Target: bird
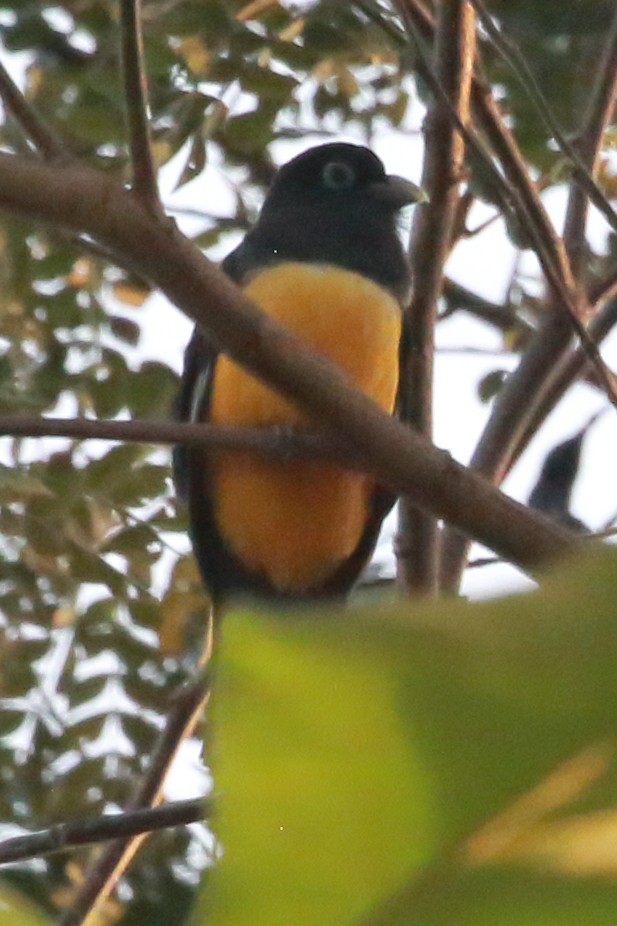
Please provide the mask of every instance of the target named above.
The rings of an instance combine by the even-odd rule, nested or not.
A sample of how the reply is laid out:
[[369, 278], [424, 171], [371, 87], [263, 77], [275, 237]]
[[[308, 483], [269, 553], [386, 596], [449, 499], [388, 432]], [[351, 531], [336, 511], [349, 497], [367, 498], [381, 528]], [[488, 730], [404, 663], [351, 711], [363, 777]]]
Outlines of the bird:
[[[411, 288], [409, 263], [397, 230], [400, 210], [425, 198], [418, 185], [385, 171], [382, 161], [365, 146], [336, 142], [310, 148], [278, 168], [255, 224], [222, 263], [222, 270], [270, 317], [337, 366], [388, 414], [396, 413], [402, 312]], [[174, 476], [178, 493], [188, 503], [189, 535], [204, 583], [214, 604], [241, 597], [297, 603], [346, 597], [374, 551], [382, 521], [396, 500], [392, 492], [367, 475], [328, 462], [281, 460], [229, 451], [208, 454], [202, 446], [177, 445], [174, 452]], [[181, 420], [248, 427], [311, 428], [305, 413], [215, 349], [197, 327], [187, 347], [176, 413]]]
[[529, 507], [541, 512], [566, 527], [579, 533], [589, 533], [589, 528], [570, 511], [572, 491], [579, 472], [583, 444], [589, 430], [604, 412], [600, 411], [593, 416], [574, 436], [556, 445], [545, 457], [539, 477], [528, 498]]

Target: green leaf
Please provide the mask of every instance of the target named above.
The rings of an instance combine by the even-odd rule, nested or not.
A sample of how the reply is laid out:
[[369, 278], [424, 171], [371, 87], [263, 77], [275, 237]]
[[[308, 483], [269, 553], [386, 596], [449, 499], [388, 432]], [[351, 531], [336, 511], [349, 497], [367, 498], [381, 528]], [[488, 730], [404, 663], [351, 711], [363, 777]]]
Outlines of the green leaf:
[[[138, 344], [141, 333], [140, 325], [132, 320], [124, 317], [115, 316], [110, 319], [110, 329], [115, 336], [129, 345], [134, 346]], [[145, 291], [143, 290], [137, 290], [138, 294]]]
[[45, 926], [52, 923], [44, 914], [22, 895], [3, 884], [0, 888], [0, 926]]
[[501, 390], [508, 375], [508, 371], [501, 369], [491, 371], [487, 374], [478, 382], [477, 389], [478, 396], [481, 402], [486, 403], [493, 399]]
[[213, 770], [220, 803], [218, 818], [223, 857], [199, 900], [195, 922], [223, 926], [292, 923], [296, 926], [402, 926], [446, 923], [529, 926], [575, 922], [566, 909], [583, 910], [578, 922], [604, 924], [617, 902], [617, 865], [614, 859], [617, 817], [613, 804], [617, 775], [617, 638], [614, 609], [617, 586], [616, 552], [608, 549], [548, 580], [542, 592], [488, 603], [441, 602], [437, 605], [384, 604], [346, 610], [284, 614], [237, 612], [225, 616], [214, 698]]
[[259, 97], [266, 98], [270, 104], [275, 101], [279, 103], [285, 103], [299, 82], [296, 78], [290, 75], [283, 75], [267, 68], [256, 66], [244, 67], [239, 75], [241, 84], [244, 90], [254, 93]]
[[134, 417], [153, 417], [159, 419], [170, 416], [173, 401], [178, 391], [179, 384], [177, 375], [166, 365], [155, 361], [145, 361], [131, 379], [131, 389], [126, 398]]
[[225, 138], [234, 151], [248, 154], [259, 150], [268, 142], [272, 129], [273, 114], [271, 108], [268, 104], [264, 104], [257, 110], [230, 117], [225, 124]]
[[7, 497], [17, 497], [21, 499], [42, 498], [50, 498], [53, 494], [42, 480], [22, 469], [18, 469], [0, 464], [0, 496]]

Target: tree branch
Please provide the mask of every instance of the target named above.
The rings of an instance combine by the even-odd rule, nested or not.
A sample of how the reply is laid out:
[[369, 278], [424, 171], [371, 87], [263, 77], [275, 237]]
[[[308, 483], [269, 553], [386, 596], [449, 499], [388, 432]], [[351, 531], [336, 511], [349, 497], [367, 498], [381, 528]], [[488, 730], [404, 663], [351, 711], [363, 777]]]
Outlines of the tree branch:
[[[148, 772], [140, 787], [135, 799], [128, 808], [130, 812], [154, 807], [161, 802], [163, 784], [167, 773], [181, 743], [191, 735], [209, 696], [208, 676], [204, 675], [196, 681], [186, 685], [177, 693], [170, 709], [165, 727], [153, 754]], [[110, 843], [88, 871], [75, 899], [60, 921], [60, 926], [84, 926], [96, 922], [96, 912], [106, 900], [129, 864], [147, 834], [142, 831], [141, 835], [117, 839]]]
[[[411, 303], [405, 314], [401, 371], [400, 408], [402, 419], [430, 438], [432, 434], [432, 411], [434, 331], [438, 299], [442, 290], [444, 265], [450, 249], [465, 151], [464, 141], [451, 116], [452, 109], [462, 124], [468, 123], [471, 74], [473, 70], [475, 40], [473, 11], [467, 0], [448, 0], [440, 5], [436, 36], [436, 78], [443, 89], [449, 105], [437, 94], [428, 111], [425, 134], [426, 146], [422, 184], [428, 195], [429, 203], [416, 208], [410, 246], [414, 290]], [[437, 521], [433, 515], [417, 508], [406, 496], [402, 498], [399, 510], [399, 535], [396, 546], [399, 580], [411, 592], [433, 594], [437, 591]]]
[[151, 209], [158, 212], [161, 208], [156, 177], [152, 157], [148, 116], [148, 94], [141, 23], [141, 0], [121, 0], [121, 41], [125, 96], [133, 177], [133, 192]]
[[204, 799], [170, 802], [158, 808], [132, 811], [73, 821], [55, 825], [43, 830], [10, 838], [0, 842], [0, 865], [24, 861], [31, 858], [45, 856], [61, 851], [69, 851], [81, 846], [90, 845], [118, 838], [146, 834], [162, 828], [183, 826], [206, 819], [211, 813], [210, 802]]
[[[576, 142], [582, 163], [592, 177], [596, 171], [602, 140], [614, 109], [617, 90], [617, 9], [613, 19], [603, 54], [595, 78], [594, 88], [587, 110], [586, 122]], [[587, 190], [573, 183], [571, 187], [564, 228], [564, 241], [577, 276], [585, 272], [587, 259], [586, 224], [589, 203]]]
[[68, 155], [61, 143], [40, 117], [13, 80], [0, 61], [0, 96], [8, 113], [20, 127], [25, 135], [45, 159], [52, 161], [68, 160]]
[[[524, 451], [541, 424], [555, 407], [573, 383], [586, 374], [590, 375], [593, 371], [586, 352], [580, 346], [563, 357], [557, 367], [550, 387], [545, 393], [542, 400], [530, 422], [525, 433], [519, 442], [511, 462], [512, 467]], [[613, 297], [589, 324], [589, 336], [593, 338], [596, 343], [601, 343], [617, 324], [617, 298]]]
[[[507, 380], [494, 405], [493, 412], [471, 461], [471, 468], [498, 484], [508, 471], [517, 455], [519, 444], [524, 445], [532, 425], [539, 426], [538, 410], [543, 407], [545, 396], [550, 396], [556, 387], [557, 373], [571, 343], [572, 326], [581, 336], [583, 328], [580, 318], [588, 313], [587, 302], [577, 297], [580, 307], [561, 301], [553, 288], [553, 298], [547, 309], [547, 318], [530, 344], [516, 372]], [[608, 74], [615, 65], [615, 32], [614, 28], [609, 36], [606, 51], [600, 64], [586, 130], [587, 150], [581, 154], [582, 161], [591, 174], [610, 108], [609, 101], [615, 90], [615, 73]], [[511, 172], [512, 182], [520, 174], [521, 190], [529, 197], [530, 184], [520, 153], [499, 117], [498, 111], [488, 91], [480, 93], [478, 88], [475, 98], [475, 108], [495, 147], [501, 151], [502, 162]], [[567, 248], [555, 235], [556, 254], [567, 275], [569, 293], [582, 292], [582, 287], [575, 287], [571, 271], [570, 256], [575, 257], [577, 248], [575, 238], [585, 226], [587, 196], [580, 186], [573, 183], [566, 222]], [[459, 584], [468, 544], [466, 538], [454, 530], [447, 530], [442, 563], [442, 584], [451, 590]], [[584, 350], [593, 361], [609, 399], [615, 404], [614, 379], [591, 344], [593, 340], [586, 331], [581, 341]], [[563, 304], [568, 308], [567, 317], [560, 309]]]
[[[519, 221], [532, 237], [530, 244], [534, 249], [551, 285], [555, 287], [558, 295], [563, 296], [568, 300], [573, 289], [573, 280], [565, 250], [545, 210], [537, 190], [527, 174], [525, 162], [512, 134], [505, 126], [499, 110], [492, 97], [490, 90], [479, 74], [477, 69], [472, 81], [471, 95], [472, 115], [489, 141], [503, 169], [507, 196], [515, 207]], [[431, 16], [418, 0], [398, 0], [398, 4], [404, 11], [409, 20], [426, 41], [433, 41], [436, 26]], [[476, 143], [475, 148], [481, 152]]]
[[[598, 379], [610, 402], [617, 407], [617, 393], [614, 376], [606, 366], [580, 319], [586, 313], [581, 307], [580, 296], [574, 284], [566, 252], [545, 211], [537, 190], [527, 175], [525, 163], [512, 135], [506, 128], [488, 89], [477, 77], [472, 84], [474, 112], [492, 141], [505, 172], [504, 183], [519, 222], [528, 235], [552, 292], [551, 310], [555, 315], [555, 326], [547, 341], [539, 336], [540, 345], [544, 348], [548, 342], [557, 354], [566, 349], [570, 341], [569, 327], [573, 327], [597, 372]], [[536, 393], [532, 386], [542, 387], [544, 373], [551, 363], [536, 365], [535, 360], [526, 366], [524, 357], [518, 371], [507, 383], [503, 391], [507, 395], [511, 388], [508, 415], [502, 415], [497, 402], [489, 426], [494, 429], [485, 449], [482, 437], [477, 452], [484, 462], [476, 467], [492, 478], [492, 467], [509, 466], [508, 451], [509, 443], [515, 448], [517, 435], [522, 433], [526, 424], [519, 419], [525, 415]], [[414, 0], [398, 0], [406, 18], [420, 34], [431, 36], [435, 26], [425, 10]], [[446, 536], [446, 546], [453, 545], [446, 557], [454, 571], [446, 580], [450, 588], [458, 582], [464, 559], [465, 544], [459, 536], [456, 540]], [[481, 145], [460, 121], [450, 106], [453, 120], [474, 152], [482, 154], [482, 161], [486, 164]], [[431, 87], [443, 96], [440, 85], [427, 73]], [[570, 325], [564, 325], [560, 316], [564, 311]], [[475, 457], [471, 466], [475, 468], [479, 461]], [[423, 73], [428, 69], [422, 64]]]
[[169, 445], [180, 444], [205, 446], [211, 452], [230, 451], [249, 452], [286, 460], [298, 458], [338, 463], [353, 468], [362, 468], [358, 460], [353, 460], [353, 455], [348, 446], [331, 438], [313, 431], [278, 427], [248, 428], [197, 423], [165, 421], [121, 420], [96, 420], [80, 418], [45, 418], [34, 416], [9, 415], [0, 417], [0, 436], [25, 437], [57, 437], [78, 440], [99, 440]]
[[569, 551], [577, 542], [573, 536], [545, 522], [531, 522], [528, 512], [458, 464], [419, 435], [381, 412], [368, 398], [353, 388], [343, 373], [255, 308], [243, 293], [188, 240], [179, 233], [172, 222], [158, 219], [111, 179], [84, 167], [53, 167], [0, 153], [0, 206], [86, 234], [110, 247], [197, 323], [216, 348], [223, 351], [296, 404], [329, 432], [350, 445], [363, 467], [377, 474], [386, 483], [399, 485], [417, 505], [449, 521], [525, 569]]
[[597, 308], [598, 303], [603, 302], [611, 298], [617, 294], [617, 266], [614, 266], [604, 277], [595, 281], [589, 286], [588, 297], [589, 303]]
[[539, 113], [557, 146], [569, 162], [574, 180], [578, 183], [612, 228], [617, 231], [617, 215], [606, 198], [596, 184], [590, 171], [580, 157], [575, 146], [567, 140], [543, 95], [527, 62], [514, 42], [503, 33], [481, 0], [470, 0], [495, 47], [509, 65]]
[[[495, 108], [489, 127], [493, 129], [505, 173], [504, 184], [508, 192], [508, 202], [513, 204], [521, 226], [529, 237], [529, 244], [535, 251], [552, 293], [553, 303], [551, 307], [554, 312], [564, 311], [597, 372], [598, 379], [610, 402], [617, 408], [617, 387], [615, 377], [606, 365], [580, 319], [587, 313], [574, 283], [565, 250], [545, 212], [537, 191], [527, 176], [524, 162], [513, 138], [503, 123], [488, 90], [485, 90], [485, 107]], [[482, 145], [463, 123], [449, 102], [447, 95], [428, 67], [423, 62], [422, 69], [437, 97], [446, 101], [450, 111], [450, 117], [475, 154], [480, 154], [484, 165], [491, 163], [484, 154]], [[432, 32], [432, 22], [414, 0], [399, 0], [399, 4], [415, 30]], [[477, 78], [471, 88], [476, 92], [482, 83]], [[421, 49], [417, 48], [419, 60], [423, 59]], [[523, 180], [523, 189], [517, 184]]]
[[448, 318], [457, 311], [466, 312], [476, 318], [489, 324], [503, 335], [514, 333], [518, 342], [526, 342], [534, 332], [533, 326], [518, 314], [515, 308], [508, 304], [499, 304], [486, 299], [471, 291], [456, 281], [446, 278], [443, 287], [443, 295], [446, 306], [439, 320]]

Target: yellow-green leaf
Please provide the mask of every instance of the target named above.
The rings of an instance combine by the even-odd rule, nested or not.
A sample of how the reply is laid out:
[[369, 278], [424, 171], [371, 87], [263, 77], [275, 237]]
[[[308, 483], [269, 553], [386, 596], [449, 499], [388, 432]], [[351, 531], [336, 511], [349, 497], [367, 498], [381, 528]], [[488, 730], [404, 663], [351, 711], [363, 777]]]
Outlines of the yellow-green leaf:
[[[211, 926], [399, 926], [453, 923], [537, 925], [575, 922], [564, 916], [562, 896], [580, 900], [584, 923], [608, 924], [607, 911], [617, 909], [617, 870], [608, 851], [615, 826], [614, 796], [617, 785], [617, 559], [610, 549], [549, 579], [541, 592], [482, 604], [461, 602], [377, 604], [361, 608], [279, 614], [239, 611], [225, 616], [212, 710], [214, 731], [208, 744], [220, 803], [217, 824], [223, 856], [203, 888], [193, 923]], [[507, 897], [507, 916], [499, 896]]]

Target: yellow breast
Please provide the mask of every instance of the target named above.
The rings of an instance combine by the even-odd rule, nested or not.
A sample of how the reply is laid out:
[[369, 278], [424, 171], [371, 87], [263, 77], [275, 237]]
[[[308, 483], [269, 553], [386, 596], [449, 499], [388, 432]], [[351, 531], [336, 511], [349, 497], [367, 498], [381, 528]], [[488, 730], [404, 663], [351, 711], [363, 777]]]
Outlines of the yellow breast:
[[[211, 487], [217, 529], [233, 551], [250, 570], [264, 575], [275, 588], [289, 593], [302, 592], [320, 584], [356, 549], [366, 522], [367, 504], [373, 485], [369, 478], [334, 466], [305, 462], [273, 463], [253, 455], [219, 454], [211, 462]], [[357, 274], [331, 266], [289, 263], [266, 269], [253, 278], [244, 290], [268, 314], [314, 349], [341, 367], [357, 387], [389, 413], [393, 411], [398, 378], [398, 349], [401, 321], [397, 300], [375, 283]], [[306, 426], [306, 417], [282, 397], [250, 376], [224, 356], [216, 364], [209, 419], [214, 423], [249, 426], [280, 425]]]

